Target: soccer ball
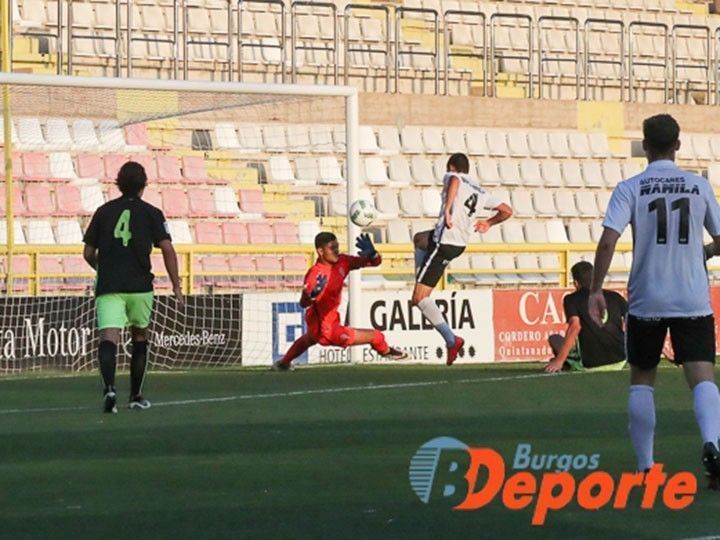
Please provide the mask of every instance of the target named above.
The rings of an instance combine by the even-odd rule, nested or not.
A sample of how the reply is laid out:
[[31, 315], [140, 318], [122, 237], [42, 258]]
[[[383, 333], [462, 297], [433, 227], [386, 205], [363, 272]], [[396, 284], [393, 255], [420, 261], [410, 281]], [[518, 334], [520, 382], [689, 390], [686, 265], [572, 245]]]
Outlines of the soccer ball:
[[368, 227], [377, 217], [377, 212], [372, 202], [361, 199], [352, 203], [349, 210], [349, 215], [352, 222], [361, 227]]

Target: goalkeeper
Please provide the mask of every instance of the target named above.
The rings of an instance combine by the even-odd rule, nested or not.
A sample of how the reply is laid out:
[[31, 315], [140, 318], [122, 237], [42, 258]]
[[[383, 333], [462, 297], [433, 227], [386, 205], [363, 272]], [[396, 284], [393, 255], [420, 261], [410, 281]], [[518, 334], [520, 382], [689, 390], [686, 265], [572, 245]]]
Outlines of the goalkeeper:
[[115, 380], [117, 348], [122, 329], [130, 325], [132, 348], [130, 368], [131, 387], [129, 409], [147, 409], [152, 405], [141, 394], [147, 360], [148, 332], [153, 306], [153, 275], [151, 271], [150, 255], [153, 245], [161, 249], [176, 299], [183, 303], [176, 256], [162, 211], [140, 199], [148, 180], [144, 168], [136, 162], [126, 162], [119, 171], [116, 182], [122, 195], [97, 209], [84, 236], [84, 257], [88, 264], [97, 271], [95, 292], [99, 342], [98, 354], [100, 371], [104, 386], [104, 412], [117, 414]]
[[367, 234], [362, 234], [357, 238], [356, 245], [359, 251], [357, 257], [339, 253], [339, 245], [336, 236], [329, 232], [321, 232], [315, 236], [315, 246], [318, 257], [316, 262], [305, 275], [303, 289], [299, 303], [304, 309], [308, 332], [294, 342], [283, 358], [273, 364], [273, 370], [288, 370], [293, 360], [302, 354], [311, 346], [317, 343], [324, 346], [347, 347], [353, 345], [370, 344], [373, 349], [384, 357], [396, 360], [403, 360], [407, 358], [407, 353], [387, 345], [383, 333], [376, 329], [355, 329], [341, 325], [338, 310], [341, 300], [343, 284], [350, 271], [365, 267], [381, 265], [381, 257]]

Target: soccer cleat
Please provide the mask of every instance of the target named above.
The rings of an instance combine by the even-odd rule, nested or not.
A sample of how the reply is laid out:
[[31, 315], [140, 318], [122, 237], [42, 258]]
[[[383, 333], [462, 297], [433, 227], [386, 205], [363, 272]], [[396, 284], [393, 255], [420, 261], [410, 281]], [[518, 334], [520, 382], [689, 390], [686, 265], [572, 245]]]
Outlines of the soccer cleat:
[[128, 409], [134, 409], [145, 410], [151, 408], [151, 403], [140, 395], [135, 396], [131, 397], [128, 403]]
[[381, 355], [385, 358], [398, 361], [408, 359], [409, 355], [405, 352], [399, 349], [390, 346], [388, 350], [385, 354]]
[[702, 456], [702, 460], [705, 471], [709, 481], [709, 488], [713, 490], [720, 490], [720, 452], [714, 443], [708, 442], [703, 445]]
[[457, 358], [458, 354], [463, 346], [465, 342], [463, 338], [456, 336], [454, 345], [447, 348], [447, 354], [446, 365], [449, 366], [453, 365], [453, 364]]
[[113, 389], [109, 389], [104, 395], [103, 409], [105, 413], [117, 414], [118, 410], [116, 404], [116, 393]]
[[272, 371], [294, 371], [294, 366], [290, 363], [284, 363], [279, 360], [275, 362], [274, 362], [271, 368]]

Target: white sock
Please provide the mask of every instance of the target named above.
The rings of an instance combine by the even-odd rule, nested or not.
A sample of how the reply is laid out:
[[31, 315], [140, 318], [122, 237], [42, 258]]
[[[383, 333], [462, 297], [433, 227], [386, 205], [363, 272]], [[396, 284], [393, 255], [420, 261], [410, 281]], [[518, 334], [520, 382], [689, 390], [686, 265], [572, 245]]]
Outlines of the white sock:
[[654, 465], [653, 454], [654, 433], [656, 421], [653, 387], [645, 385], [630, 385], [628, 405], [629, 413], [629, 430], [631, 439], [636, 455], [638, 463], [638, 471], [642, 472]]
[[448, 347], [452, 346], [455, 342], [455, 336], [449, 326], [446, 322], [439, 308], [434, 300], [428, 297], [418, 302], [418, 306], [421, 311], [443, 337]]
[[697, 421], [700, 428], [701, 435], [704, 443], [711, 442], [717, 446], [720, 435], [720, 394], [715, 383], [711, 381], [702, 381], [693, 388], [694, 408]]

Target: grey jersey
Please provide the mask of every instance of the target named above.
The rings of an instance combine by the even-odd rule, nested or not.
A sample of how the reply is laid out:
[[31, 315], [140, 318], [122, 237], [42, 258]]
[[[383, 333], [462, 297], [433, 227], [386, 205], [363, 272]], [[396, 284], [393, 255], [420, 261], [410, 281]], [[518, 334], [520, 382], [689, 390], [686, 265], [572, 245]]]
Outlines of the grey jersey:
[[620, 233], [631, 223], [633, 236], [633, 261], [628, 285], [630, 314], [638, 317], [657, 318], [706, 316], [712, 314], [703, 245], [703, 227], [713, 236], [720, 236], [720, 210], [709, 182], [704, 178], [682, 170], [673, 161], [662, 160], [651, 163], [643, 173], [619, 183], [613, 193], [602, 225]]
[[[482, 209], [495, 209], [503, 202], [485, 190], [468, 174], [452, 172], [445, 175], [443, 180], [442, 204], [433, 237], [436, 244], [444, 244], [465, 247], [473, 230], [478, 211]], [[452, 228], [448, 229], [445, 222], [445, 212], [447, 201], [447, 194], [450, 182], [455, 176], [459, 179], [459, 188], [451, 210]]]

